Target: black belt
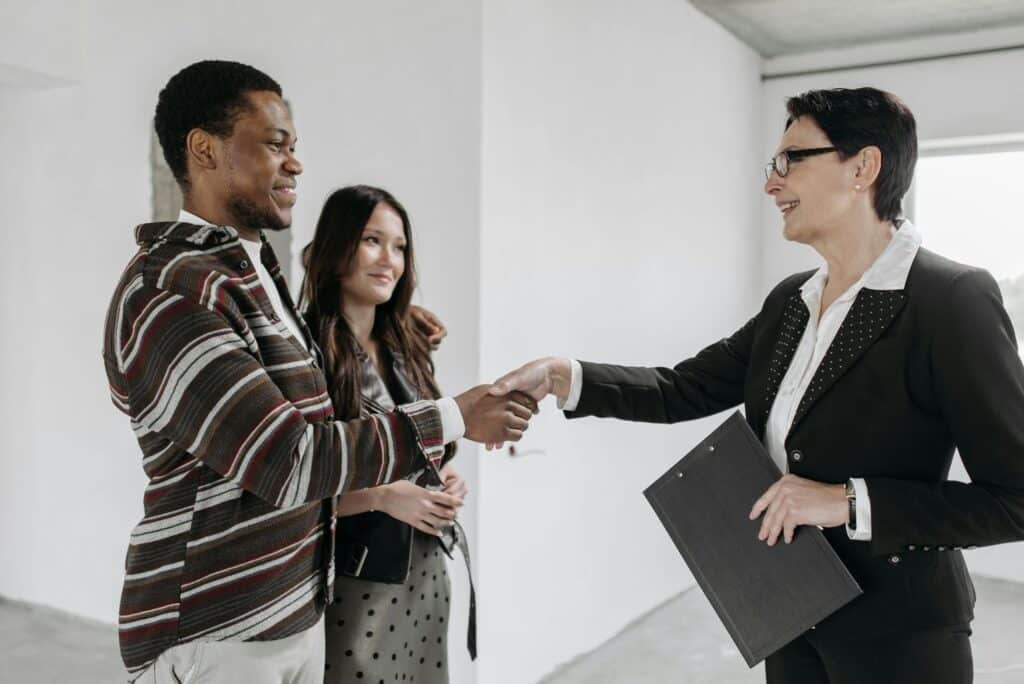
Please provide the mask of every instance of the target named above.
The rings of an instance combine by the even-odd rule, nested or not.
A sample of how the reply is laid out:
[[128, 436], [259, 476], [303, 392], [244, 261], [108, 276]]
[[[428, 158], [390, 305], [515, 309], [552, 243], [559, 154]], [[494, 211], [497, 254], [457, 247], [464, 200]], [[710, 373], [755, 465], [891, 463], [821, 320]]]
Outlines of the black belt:
[[[453, 520], [452, 526], [443, 530], [443, 535], [437, 539], [440, 546], [449, 559], [454, 560], [453, 552], [456, 547], [461, 551], [465, 562], [470, 589], [469, 612], [467, 634], [467, 648], [473, 661], [477, 656], [476, 631], [476, 609], [475, 590], [472, 576], [470, 554], [467, 537], [463, 528], [457, 521]], [[432, 471], [438, 482], [444, 484], [435, 460], [426, 459], [428, 469]]]
[[[457, 521], [453, 521], [452, 527], [448, 528], [443, 537], [438, 538], [439, 544], [444, 552], [450, 559], [454, 560], [453, 552], [456, 547], [461, 551], [465, 562], [470, 589], [468, 627], [467, 632], [467, 647], [472, 660], [476, 659], [477, 655], [476, 634], [476, 609], [475, 590], [472, 576], [470, 554], [466, 535], [463, 528]], [[447, 541], [450, 535], [451, 541]]]

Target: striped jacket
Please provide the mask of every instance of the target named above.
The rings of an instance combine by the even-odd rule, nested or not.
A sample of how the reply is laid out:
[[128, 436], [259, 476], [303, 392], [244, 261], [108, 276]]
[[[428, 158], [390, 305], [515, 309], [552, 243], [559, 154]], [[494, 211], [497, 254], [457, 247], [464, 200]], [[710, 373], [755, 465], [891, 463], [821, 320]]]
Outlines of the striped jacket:
[[[149, 481], [143, 497], [144, 515], [130, 536], [119, 620], [121, 654], [133, 680], [170, 646], [194, 640], [270, 640], [291, 636], [317, 623], [333, 577], [334, 496], [344, 491], [384, 484], [421, 467], [423, 454], [436, 457], [443, 451], [440, 414], [432, 401], [401, 406], [394, 412], [345, 422], [335, 421], [318, 351], [300, 316], [296, 315], [312, 353], [292, 337], [274, 310], [234, 228], [155, 222], [135, 229], [139, 248], [119, 281], [107, 314], [103, 354], [113, 403], [129, 417], [143, 454], [142, 464]], [[261, 256], [286, 306], [294, 307], [272, 250], [265, 242]]]

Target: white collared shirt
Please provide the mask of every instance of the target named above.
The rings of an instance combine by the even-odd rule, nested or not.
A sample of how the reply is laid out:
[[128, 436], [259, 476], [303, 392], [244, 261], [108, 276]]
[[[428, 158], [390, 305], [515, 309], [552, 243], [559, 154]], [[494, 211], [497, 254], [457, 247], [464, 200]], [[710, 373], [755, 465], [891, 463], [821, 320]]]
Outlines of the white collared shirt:
[[[785, 443], [797, 409], [813, 377], [861, 289], [884, 290], [904, 290], [910, 269], [921, 245], [921, 236], [910, 221], [903, 220], [898, 231], [894, 227], [890, 242], [861, 278], [834, 301], [819, 319], [821, 301], [828, 276], [826, 263], [800, 287], [801, 296], [810, 311], [808, 323], [770, 410], [766, 431], [766, 441], [769, 454], [784, 473], [788, 471]], [[851, 539], [865, 541], [871, 540], [871, 516], [870, 499], [866, 484], [862, 478], [853, 478], [857, 501], [857, 530], [846, 529]], [[567, 400], [558, 407], [571, 412], [578, 406], [582, 383], [582, 368], [577, 360], [571, 358], [572, 376]]]
[[[264, 265], [260, 256], [262, 242], [243, 239], [239, 235], [239, 240], [255, 268], [259, 278], [275, 312], [285, 324], [289, 333], [308, 350], [305, 339], [295, 318], [290, 309], [284, 305], [275, 283]], [[442, 425], [442, 438], [445, 444], [452, 442], [463, 437], [465, 433], [464, 420], [455, 400], [450, 397], [444, 397], [436, 401], [440, 413]], [[178, 221], [200, 225], [212, 225], [208, 221], [183, 209], [179, 212]]]
[[[861, 278], [840, 295], [819, 318], [823, 293], [828, 280], [828, 268], [826, 263], [800, 287], [800, 294], [809, 311], [808, 322], [771, 408], [766, 428], [766, 442], [770, 455], [783, 472], [789, 471], [785, 443], [798, 407], [809, 385], [860, 291], [865, 288], [876, 290], [903, 290], [910, 270], [921, 244], [921, 236], [911, 222], [902, 220], [899, 230], [893, 229], [890, 242]], [[870, 499], [864, 479], [853, 478], [857, 502], [857, 526], [855, 531], [847, 528], [850, 539], [866, 541], [871, 540], [871, 516]]]

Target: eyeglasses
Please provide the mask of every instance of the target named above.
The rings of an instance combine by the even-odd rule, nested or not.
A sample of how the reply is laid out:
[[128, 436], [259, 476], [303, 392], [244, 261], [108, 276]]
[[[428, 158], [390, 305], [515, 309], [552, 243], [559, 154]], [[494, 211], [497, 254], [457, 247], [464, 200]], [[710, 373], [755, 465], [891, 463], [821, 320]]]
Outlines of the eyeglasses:
[[766, 180], [770, 180], [772, 173], [776, 173], [780, 177], [784, 177], [789, 173], [790, 162], [802, 160], [807, 157], [823, 154], [830, 152], [837, 151], [836, 147], [821, 147], [814, 148], [790, 150], [781, 152], [773, 157], [769, 163], [765, 165], [764, 170]]

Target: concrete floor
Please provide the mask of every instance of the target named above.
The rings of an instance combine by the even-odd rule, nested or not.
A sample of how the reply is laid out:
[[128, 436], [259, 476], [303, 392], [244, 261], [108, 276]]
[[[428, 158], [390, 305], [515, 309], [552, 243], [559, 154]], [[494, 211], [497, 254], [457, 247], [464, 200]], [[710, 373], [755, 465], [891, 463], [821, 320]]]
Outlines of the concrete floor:
[[[702, 592], [694, 588], [670, 600], [626, 627], [617, 635], [594, 651], [576, 658], [543, 679], [542, 684], [764, 684], [763, 666], [748, 668]], [[978, 599], [972, 639], [976, 683], [981, 684], [1024, 684], [1024, 584], [974, 576]]]
[[[764, 681], [761, 666], [749, 671], [702, 593], [694, 588], [670, 600], [628, 626], [595, 651], [578, 657], [544, 678], [540, 684], [759, 684]], [[90, 684], [126, 681], [119, 656], [113, 626], [73, 616], [57, 610], [0, 598], [0, 683], [5, 684]], [[1024, 684], [1024, 585], [975, 576], [978, 602], [973, 641], [976, 681], [980, 684]]]
[[47, 607], [12, 601], [0, 597], [0, 684], [33, 684], [37, 683], [88, 684], [122, 682], [128, 680], [118, 652], [116, 632], [114, 626], [76, 616]]

